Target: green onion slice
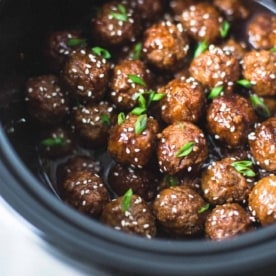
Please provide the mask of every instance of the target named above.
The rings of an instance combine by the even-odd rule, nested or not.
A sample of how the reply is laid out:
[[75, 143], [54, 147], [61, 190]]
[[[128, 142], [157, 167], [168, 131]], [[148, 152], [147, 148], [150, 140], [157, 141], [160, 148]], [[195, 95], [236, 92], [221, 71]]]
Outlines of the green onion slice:
[[118, 4], [117, 8], [118, 10], [118, 12], [113, 12], [113, 10], [110, 14], [114, 19], [125, 22], [126, 20], [127, 22], [128, 18], [127, 11], [125, 6], [121, 4]]
[[117, 121], [118, 125], [119, 125], [123, 124], [126, 119], [126, 117], [124, 113], [122, 112], [120, 112], [117, 117]]
[[137, 60], [141, 58], [142, 50], [142, 44], [143, 43], [140, 42], [136, 43], [131, 54], [131, 59], [133, 60]]
[[164, 178], [164, 179], [166, 186], [173, 187], [173, 186], [177, 186], [179, 183], [178, 179], [174, 176], [172, 176], [168, 174], [166, 174]]
[[101, 119], [101, 120], [104, 125], [110, 125], [110, 117], [106, 114], [102, 114]]
[[256, 176], [256, 173], [250, 168], [252, 165], [252, 161], [248, 160], [241, 160], [243, 161], [238, 161], [234, 162], [231, 164], [236, 170], [244, 176], [248, 177], [252, 177]]
[[86, 44], [86, 39], [78, 38], [71, 38], [69, 39], [68, 39], [66, 43], [68, 45], [66, 46], [72, 47], [81, 46], [85, 46]]
[[228, 34], [230, 29], [230, 24], [229, 22], [225, 20], [225, 22], [224, 20], [220, 29], [220, 36], [223, 38], [227, 37]]
[[208, 209], [209, 211], [210, 205], [211, 204], [207, 203], [206, 204], [199, 208], [198, 213], [201, 214], [207, 211]]
[[184, 157], [189, 155], [192, 151], [195, 143], [193, 142], [188, 142], [179, 149], [176, 154], [176, 157]]
[[109, 51], [101, 47], [95, 46], [97, 47], [94, 47], [91, 49], [93, 53], [106, 59], [110, 59], [111, 57], [111, 55]]
[[127, 190], [123, 196], [122, 201], [121, 207], [123, 210], [125, 212], [129, 210], [133, 194], [133, 192], [131, 188]]
[[254, 109], [260, 116], [267, 118], [271, 116], [270, 110], [268, 108], [265, 104], [263, 99], [258, 96], [254, 94], [251, 94], [249, 97], [250, 100]]
[[196, 49], [194, 53], [194, 57], [196, 57], [200, 55], [200, 54], [204, 52], [208, 49], [208, 45], [209, 46], [207, 41], [201, 41], [203, 42], [199, 42]]
[[238, 84], [246, 88], [249, 88], [253, 86], [251, 85], [253, 85], [251, 81], [245, 79], [241, 79], [237, 81]]
[[132, 83], [137, 84], [142, 86], [146, 86], [146, 84], [142, 78], [136, 75], [132, 74], [128, 74], [128, 78], [130, 79]]
[[208, 99], [213, 99], [219, 96], [220, 96], [223, 91], [223, 86], [216, 86], [218, 87], [214, 87], [211, 91], [208, 96]]
[[139, 115], [135, 123], [135, 134], [139, 135], [146, 129], [147, 123], [147, 115], [145, 114], [141, 114], [143, 115]]
[[65, 144], [65, 138], [63, 137], [57, 137], [55, 138], [47, 138], [41, 141], [41, 144], [45, 146], [53, 147], [57, 146], [61, 146]]

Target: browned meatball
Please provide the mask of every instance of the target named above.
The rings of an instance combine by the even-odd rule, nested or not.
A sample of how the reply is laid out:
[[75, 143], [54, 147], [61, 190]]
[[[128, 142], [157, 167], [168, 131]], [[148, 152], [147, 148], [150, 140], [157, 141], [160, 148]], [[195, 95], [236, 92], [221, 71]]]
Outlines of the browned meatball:
[[119, 124], [114, 125], [111, 129], [110, 134], [108, 141], [108, 151], [114, 160], [122, 164], [129, 165], [140, 168], [145, 166], [150, 160], [155, 150], [156, 138], [158, 130], [158, 125], [157, 121], [153, 118], [144, 114], [137, 116], [132, 114], [128, 114], [123, 122]]
[[247, 32], [248, 40], [251, 46], [256, 49], [259, 50], [263, 49], [268, 50], [272, 49], [276, 44], [276, 16], [271, 14], [265, 13], [259, 13], [251, 20], [247, 26]]
[[68, 59], [64, 67], [62, 72], [62, 76], [63, 80], [70, 90], [71, 94], [78, 100], [82, 100], [83, 102], [100, 101], [104, 96], [108, 85], [110, 65], [108, 61], [104, 57], [94, 54], [91, 50], [87, 49], [86, 50], [82, 49], [82, 50], [74, 52]]
[[249, 195], [249, 208], [256, 219], [263, 225], [267, 225], [276, 222], [276, 178], [275, 174], [270, 176], [267, 176], [258, 181], [254, 187]]
[[158, 90], [158, 92], [166, 95], [160, 102], [161, 114], [162, 118], [165, 122], [170, 123], [181, 121], [197, 122], [203, 113], [205, 105], [205, 96], [203, 88], [194, 78], [191, 77], [187, 78], [183, 77], [179, 79], [175, 79], [171, 81], [166, 85], [162, 87]]
[[233, 157], [228, 157], [221, 160], [212, 163], [203, 171], [201, 181], [201, 188], [207, 201], [214, 205], [219, 204], [238, 202], [245, 202], [251, 189], [253, 180], [252, 177], [247, 177], [242, 175], [233, 165], [233, 163], [239, 161], [239, 160]]
[[212, 4], [204, 2], [196, 3], [191, 5], [186, 9], [183, 10], [179, 19], [181, 23], [187, 31], [191, 37], [192, 37], [197, 41], [206, 41], [209, 43], [215, 42], [220, 36], [220, 29], [222, 25], [223, 18], [218, 11]]
[[223, 50], [223, 48], [217, 47], [213, 45], [210, 45], [207, 51], [203, 52], [192, 60], [189, 70], [191, 75], [205, 86], [211, 89], [218, 86], [223, 86], [225, 92], [233, 91], [233, 87], [236, 81], [239, 79], [241, 72], [238, 59], [236, 57], [231, 51]]
[[157, 175], [150, 170], [145, 168], [141, 169], [135, 168], [128, 166], [123, 166], [117, 162], [110, 170], [108, 176], [108, 181], [109, 185], [114, 192], [119, 196], [123, 195], [130, 187], [135, 194], [140, 196], [146, 201], [150, 201], [156, 196], [159, 185], [159, 179]]
[[46, 59], [46, 61], [52, 71], [59, 73], [68, 57], [76, 50], [80, 48], [84, 48], [86, 43], [84, 38], [79, 30], [61, 30], [57, 31], [53, 31], [47, 35], [45, 45], [44, 52]]
[[67, 177], [62, 184], [62, 199], [67, 203], [81, 212], [94, 217], [99, 217], [101, 213], [104, 206], [108, 203], [109, 199], [109, 194], [106, 188], [103, 183], [103, 181], [100, 176], [96, 173], [88, 170], [77, 170], [70, 173]]
[[140, 32], [141, 28], [139, 12], [138, 14], [128, 1], [116, 1], [110, 1], [102, 5], [98, 11], [96, 15], [91, 21], [91, 29], [94, 39], [103, 45], [110, 46], [118, 46], [129, 42], [134, 41]]
[[195, 235], [202, 232], [204, 227], [205, 212], [201, 212], [201, 208], [206, 207], [206, 203], [202, 197], [194, 190], [189, 187], [185, 186], [177, 186], [164, 189], [159, 193], [153, 203], [153, 212], [156, 217], [157, 221], [161, 226], [163, 231], [167, 233], [171, 236], [179, 237]]
[[205, 230], [206, 236], [210, 239], [214, 240], [219, 241], [231, 238], [237, 235], [253, 230], [253, 225], [249, 213], [242, 207], [236, 203], [227, 203], [225, 204], [216, 206], [210, 213], [207, 217], [205, 224]]
[[184, 173], [185, 172], [190, 172], [199, 170], [205, 161], [208, 155], [208, 149], [206, 140], [204, 134], [201, 129], [192, 123], [183, 121], [179, 122], [176, 122], [166, 127], [158, 136], [159, 142], [158, 140], [157, 151], [159, 165], [161, 172], [165, 172], [171, 175]]
[[[113, 68], [113, 76], [111, 80], [111, 88], [110, 99], [119, 109], [124, 110], [130, 110], [135, 107], [137, 103], [136, 93], [143, 93], [146, 89], [151, 80], [151, 74], [149, 70], [141, 60], [123, 60]], [[135, 81], [137, 77], [137, 81]]]
[[251, 152], [257, 164], [262, 168], [270, 172], [276, 173], [276, 117], [272, 117], [262, 122], [260, 125], [258, 125], [254, 132], [251, 132], [248, 136], [249, 143]]
[[76, 132], [81, 144], [87, 147], [92, 148], [97, 148], [106, 145], [108, 139], [110, 128], [116, 119], [115, 112], [115, 107], [110, 103], [106, 101], [102, 101], [98, 103], [88, 104], [84, 106], [79, 106], [74, 110], [73, 115], [73, 122]]
[[269, 51], [265, 50], [257, 51], [254, 50], [249, 52], [244, 56], [242, 65], [244, 78], [248, 80], [252, 83], [252, 90], [260, 96], [276, 96], [276, 53]]
[[242, 19], [247, 19], [250, 14], [250, 13], [245, 4], [243, 2], [245, 1], [237, 0], [214, 0], [213, 2], [216, 7], [224, 14], [229, 21], [232, 21]]
[[70, 130], [63, 126], [57, 126], [47, 129], [43, 129], [40, 135], [40, 141], [38, 147], [39, 152], [42, 157], [51, 159], [55, 159], [59, 158], [64, 157], [72, 152], [75, 148], [76, 144], [73, 135]]
[[57, 124], [63, 121], [69, 111], [67, 97], [67, 93], [61, 85], [59, 80], [57, 76], [51, 75], [40, 75], [42, 76], [33, 77], [29, 78], [26, 84], [26, 96], [25, 100], [27, 104], [30, 115], [37, 121], [42, 124], [53, 125]]
[[186, 34], [184, 30], [180, 24], [177, 25], [170, 21], [162, 21], [162, 22], [153, 24], [148, 28], [144, 31], [143, 48], [143, 52], [145, 60], [157, 68], [167, 70], [175, 71], [184, 66], [184, 62], [189, 50], [189, 42]]
[[246, 44], [242, 42], [240, 42], [232, 38], [230, 38], [224, 43], [223, 43], [222, 47], [223, 51], [230, 52], [239, 60], [241, 60], [246, 52]]
[[226, 147], [232, 148], [243, 147], [247, 140], [247, 136], [252, 130], [257, 119], [252, 106], [249, 100], [237, 94], [232, 94], [230, 95], [226, 95], [215, 98], [208, 108], [207, 111], [207, 123], [210, 133], [213, 134], [215, 139], [222, 143], [226, 143]]
[[142, 236], [149, 238], [155, 237], [156, 233], [156, 226], [155, 219], [148, 205], [140, 196], [133, 194], [130, 198], [128, 206], [124, 206], [126, 205], [124, 201], [125, 195], [115, 199], [106, 205], [102, 213], [101, 220], [103, 223], [108, 225], [112, 227], [117, 230], [120, 230], [125, 232]]

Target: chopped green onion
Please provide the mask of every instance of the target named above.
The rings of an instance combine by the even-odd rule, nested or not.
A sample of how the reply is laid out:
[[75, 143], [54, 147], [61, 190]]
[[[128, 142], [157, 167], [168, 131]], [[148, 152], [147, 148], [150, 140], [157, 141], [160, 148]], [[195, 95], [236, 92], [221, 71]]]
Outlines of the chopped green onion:
[[109, 51], [103, 48], [99, 47], [94, 47], [91, 49], [93, 53], [106, 59], [110, 59], [111, 57], [111, 55]]
[[224, 20], [220, 29], [220, 36], [223, 38], [227, 37], [228, 34], [230, 29], [230, 24], [229, 22], [225, 20], [225, 22]]
[[138, 107], [135, 107], [131, 112], [132, 114], [137, 115], [141, 115], [141, 114], [146, 112], [147, 110], [147, 105], [146, 100], [142, 93], [140, 93], [138, 99], [138, 105], [139, 103]]
[[41, 141], [41, 144], [45, 146], [55, 147], [56, 146], [61, 146], [65, 144], [65, 138], [63, 137], [57, 137], [55, 138], [47, 138]]
[[196, 57], [200, 55], [201, 53], [205, 52], [208, 48], [208, 42], [206, 41], [201, 41], [203, 42], [199, 42], [197, 47], [194, 53], [194, 57]]
[[126, 117], [124, 113], [122, 112], [121, 111], [118, 115], [117, 120], [118, 125], [119, 125], [123, 124], [126, 119]]
[[270, 52], [275, 53], [276, 51], [276, 45], [270, 49]]
[[168, 175], [165, 175], [164, 179], [166, 186], [173, 187], [173, 186], [177, 186], [179, 183], [178, 179], [176, 177], [166, 174]]
[[128, 20], [128, 17], [126, 9], [124, 5], [120, 4], [118, 4], [117, 8], [119, 12], [113, 12], [113, 10], [110, 14], [114, 19], [125, 22], [126, 21]]
[[131, 54], [131, 59], [133, 60], [137, 60], [141, 58], [142, 48], [142, 44], [143, 43], [140, 42], [136, 43]]
[[249, 88], [253, 86], [251, 85], [253, 85], [251, 81], [245, 79], [241, 79], [237, 81], [238, 84], [246, 88]]
[[68, 45], [66, 46], [72, 47], [81, 46], [85, 46], [86, 44], [86, 39], [78, 38], [71, 38], [69, 39], [68, 39], [66, 43]]
[[250, 100], [254, 109], [259, 115], [264, 117], [267, 118], [271, 116], [270, 110], [268, 108], [265, 104], [263, 99], [258, 96], [254, 94], [251, 94], [249, 97]]
[[137, 84], [142, 86], [146, 86], [146, 84], [142, 78], [136, 75], [132, 74], [128, 74], [128, 78], [130, 79], [132, 83]]
[[146, 112], [148, 110], [145, 108], [141, 107], [137, 106], [139, 107], [136, 107], [130, 112], [135, 115], [140, 115]]
[[240, 173], [244, 176], [249, 177], [253, 177], [257, 174], [250, 168], [252, 165], [252, 161], [248, 160], [243, 160], [241, 161], [237, 161], [232, 163], [231, 165]]
[[188, 142], [179, 149], [176, 154], [176, 157], [184, 157], [189, 155], [192, 151], [195, 143], [193, 142]]
[[123, 196], [122, 200], [121, 207], [123, 210], [125, 212], [129, 210], [133, 194], [133, 192], [131, 188], [127, 190]]
[[220, 96], [223, 90], [223, 86], [216, 86], [218, 87], [214, 87], [211, 91], [208, 96], [208, 99], [213, 99], [219, 96], [219, 94]]
[[139, 115], [135, 123], [135, 134], [139, 135], [146, 129], [147, 123], [147, 115], [145, 114], [141, 114], [143, 115]]
[[153, 101], [158, 101], [162, 100], [165, 96], [165, 94], [163, 93], [156, 93], [155, 91], [151, 90], [148, 91], [149, 95], [149, 101], [148, 105]]
[[110, 125], [110, 117], [106, 114], [102, 114], [101, 119], [101, 120], [104, 125]]
[[199, 208], [198, 213], [201, 214], [207, 211], [208, 210], [209, 210], [210, 205], [211, 204], [207, 203], [206, 204]]

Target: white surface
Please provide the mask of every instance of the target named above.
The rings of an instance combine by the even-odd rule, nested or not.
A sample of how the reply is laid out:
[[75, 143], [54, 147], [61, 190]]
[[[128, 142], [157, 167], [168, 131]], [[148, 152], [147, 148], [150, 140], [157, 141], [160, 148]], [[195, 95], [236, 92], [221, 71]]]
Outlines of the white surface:
[[62, 275], [70, 276], [83, 276], [83, 274], [71, 267], [63, 263], [49, 254], [43, 247], [43, 241], [38, 238], [34, 233], [30, 225], [29, 225], [6, 204], [0, 197], [0, 217], [1, 221], [0, 234], [0, 276], [64, 276]]

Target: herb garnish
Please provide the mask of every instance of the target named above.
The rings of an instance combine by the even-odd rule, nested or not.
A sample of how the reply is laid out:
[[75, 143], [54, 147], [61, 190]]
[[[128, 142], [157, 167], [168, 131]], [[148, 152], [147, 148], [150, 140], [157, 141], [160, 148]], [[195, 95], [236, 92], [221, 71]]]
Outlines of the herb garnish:
[[238, 84], [246, 88], [249, 88], [253, 86], [251, 85], [253, 85], [251, 81], [245, 79], [241, 79], [237, 81]]
[[66, 140], [65, 139], [64, 137], [57, 137], [55, 138], [47, 138], [41, 141], [41, 144], [45, 146], [49, 146], [52, 147], [56, 146], [60, 146], [64, 145]]
[[214, 87], [211, 91], [208, 96], [208, 99], [213, 99], [219, 96], [223, 91], [223, 86], [216, 86], [218, 87]]
[[236, 161], [231, 164], [236, 170], [244, 176], [249, 177], [253, 177], [257, 174], [250, 168], [252, 165], [252, 161], [248, 160], [244, 160], [240, 161]]
[[172, 176], [168, 174], [166, 174], [164, 178], [164, 179], [166, 186], [173, 187], [173, 186], [177, 186], [179, 183], [178, 179], [174, 176]]
[[124, 113], [122, 112], [121, 111], [118, 115], [117, 120], [118, 125], [119, 125], [123, 124], [126, 119], [126, 117]]
[[198, 213], [201, 214], [207, 211], [208, 210], [209, 210], [210, 205], [211, 204], [207, 203], [206, 204], [199, 208]]
[[137, 75], [132, 74], [128, 74], [128, 77], [132, 83], [137, 84], [142, 86], [146, 86], [146, 84], [142, 78]]
[[122, 21], [124, 22], [128, 20], [128, 18], [127, 11], [125, 6], [121, 4], [118, 4], [117, 6], [118, 12], [113, 12], [113, 10], [110, 14], [111, 16], [117, 20]]
[[268, 108], [265, 104], [263, 99], [258, 96], [254, 94], [251, 94], [249, 97], [250, 100], [254, 109], [259, 115], [264, 117], [266, 118], [271, 116], [270, 110]]
[[110, 117], [106, 114], [102, 114], [101, 116], [101, 120], [103, 124], [108, 126], [109, 124], [110, 126]]
[[225, 20], [225, 22], [224, 20], [220, 29], [220, 35], [223, 39], [224, 38], [228, 35], [230, 28], [230, 24], [229, 22]]
[[80, 38], [71, 38], [69, 39], [68, 39], [66, 43], [68, 45], [66, 46], [72, 47], [81, 46], [85, 46], [86, 44], [86, 39]]
[[276, 45], [270, 49], [270, 52], [275, 53], [276, 51]]
[[111, 57], [111, 55], [109, 51], [103, 48], [97, 46], [95, 47], [94, 47], [91, 49], [93, 53], [106, 59], [110, 59]]
[[182, 146], [176, 153], [176, 157], [184, 157], [189, 155], [192, 151], [195, 143], [193, 142], [188, 142]]
[[133, 194], [133, 192], [131, 188], [127, 190], [123, 196], [122, 200], [121, 207], [122, 208], [124, 212], [128, 211], [130, 206]]
[[142, 44], [143, 43], [140, 42], [136, 43], [131, 54], [131, 59], [133, 60], [137, 60], [141, 58], [142, 48]]
[[147, 124], [147, 115], [145, 114], [141, 114], [143, 115], [139, 115], [135, 123], [134, 129], [135, 127], [135, 133], [136, 135], [140, 135], [146, 128]]
[[198, 43], [197, 47], [194, 53], [194, 57], [196, 57], [200, 55], [201, 53], [205, 52], [208, 48], [208, 42], [204, 40], [204, 41]]

